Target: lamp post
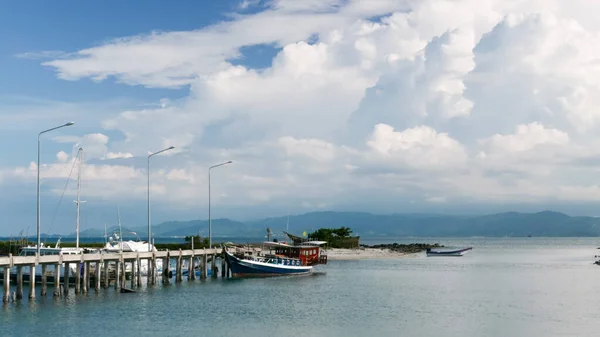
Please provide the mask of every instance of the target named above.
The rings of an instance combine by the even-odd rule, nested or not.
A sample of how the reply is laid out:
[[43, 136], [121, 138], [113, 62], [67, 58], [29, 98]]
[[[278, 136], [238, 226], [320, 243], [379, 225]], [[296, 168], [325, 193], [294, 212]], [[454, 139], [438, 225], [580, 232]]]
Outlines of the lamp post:
[[155, 155], [162, 153], [166, 151], [174, 149], [174, 145], [170, 147], [148, 155], [147, 166], [147, 209], [148, 215], [147, 213], [148, 225], [148, 251], [150, 252], [152, 251], [151, 236], [151, 229], [150, 206], [150, 158]]
[[40, 254], [41, 241], [40, 230], [40, 138], [42, 134], [64, 127], [74, 125], [74, 122], [67, 122], [69, 123], [52, 128], [43, 131], [38, 134], [37, 163], [37, 251], [38, 257]]
[[231, 162], [233, 161], [229, 161], [209, 167], [208, 182], [208, 202], [209, 206], [208, 210], [209, 228], [209, 249], [212, 248], [212, 233], [211, 212], [211, 185], [210, 181], [211, 175], [210, 173], [211, 169], [222, 166], [233, 163]]

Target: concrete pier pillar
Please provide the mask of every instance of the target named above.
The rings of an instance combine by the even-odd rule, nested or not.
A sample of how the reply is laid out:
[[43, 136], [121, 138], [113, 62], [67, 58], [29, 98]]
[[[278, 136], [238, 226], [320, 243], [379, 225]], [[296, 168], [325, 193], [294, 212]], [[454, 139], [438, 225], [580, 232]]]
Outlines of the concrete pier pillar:
[[3, 303], [8, 303], [10, 300], [10, 268], [5, 266], [4, 271], [4, 277], [3, 284], [4, 288], [3, 295]]
[[158, 274], [158, 269], [156, 257], [154, 252], [153, 254], [152, 261], [152, 275], [151, 284], [156, 286]]
[[201, 277], [202, 279], [206, 279], [208, 274], [208, 256], [205, 252], [204, 255], [202, 257], [202, 264]]
[[170, 284], [170, 260], [171, 258], [170, 251], [167, 251], [167, 257], [164, 259], [163, 264], [163, 283], [166, 284]]
[[181, 248], [179, 251], [179, 255], [177, 256], [176, 269], [176, 282], [182, 282], [182, 258], [181, 253], [182, 255]]
[[63, 274], [64, 294], [68, 296], [70, 284], [70, 265], [72, 264], [66, 263], [65, 262], [65, 267], [63, 271]]
[[138, 256], [136, 260], [137, 268], [136, 267], [137, 272], [136, 279], [137, 283], [137, 287], [141, 287], [142, 285], [142, 277], [141, 269], [142, 269], [141, 265], [141, 261]]
[[192, 255], [189, 259], [188, 268], [188, 281], [195, 280], [195, 261], [193, 253]]
[[18, 265], [20, 266], [17, 266], [17, 276], [16, 285], [17, 283], [16, 298], [18, 299], [22, 299], [23, 295], [23, 273], [22, 266]]
[[75, 294], [77, 294], [81, 293], [81, 286], [82, 266], [81, 262], [77, 262], [79, 263], [76, 263], [75, 278]]
[[47, 292], [47, 266], [46, 264], [42, 264], [41, 271], [41, 296], [46, 296]]
[[87, 262], [83, 262], [83, 280], [82, 293], [87, 293], [89, 288], [89, 263]]
[[216, 270], [216, 254], [212, 254], [211, 259], [212, 257], [211, 264], [211, 276], [212, 278], [216, 278], [218, 276]]
[[226, 270], [227, 272], [226, 265], [226, 261], [224, 253], [223, 254], [221, 258], [221, 277], [224, 278], [226, 277]]
[[121, 264], [121, 262], [120, 261], [116, 261], [115, 264], [115, 279], [114, 286], [115, 290], [120, 288], [120, 284]]
[[131, 260], [131, 273], [130, 282], [132, 290], [135, 287], [136, 283], [136, 274], [137, 276], [136, 269], [136, 264], [134, 260]]
[[120, 287], [122, 288], [126, 288], [126, 262], [124, 259], [121, 263], [120, 261], [121, 267], [121, 283]]
[[153, 285], [154, 283], [154, 272], [155, 274], [154, 267], [154, 259], [150, 258], [147, 261], [146, 259], [146, 263], [148, 263], [148, 272], [146, 276], [146, 285], [149, 286]]
[[151, 284], [152, 286], [153, 268], [152, 259], [150, 258], [149, 257], [146, 261], [147, 265], [146, 282], [148, 288]]
[[31, 264], [29, 268], [30, 276], [29, 275], [30, 284], [29, 299], [33, 299], [35, 298], [35, 294], [36, 274], [36, 268], [34, 264]]
[[60, 277], [60, 272], [61, 264], [55, 264], [54, 267], [55, 267], [54, 274], [54, 291], [53, 293], [54, 297], [59, 297], [61, 293], [60, 286], [61, 286]]
[[102, 277], [101, 268], [101, 264], [100, 262], [96, 262], [95, 265], [95, 290], [98, 291], [100, 290], [101, 284], [101, 275]]
[[109, 269], [109, 261], [104, 261], [103, 268], [104, 287], [105, 288], [109, 288], [110, 285], [108, 267]]

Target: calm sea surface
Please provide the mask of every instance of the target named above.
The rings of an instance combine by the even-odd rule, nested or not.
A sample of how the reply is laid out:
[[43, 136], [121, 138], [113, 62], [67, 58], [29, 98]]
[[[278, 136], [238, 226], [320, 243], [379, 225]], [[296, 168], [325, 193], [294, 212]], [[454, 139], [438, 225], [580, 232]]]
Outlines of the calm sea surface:
[[4, 305], [0, 317], [1, 336], [100, 336], [113, 335], [164, 336], [399, 336], [598, 336], [600, 325], [600, 266], [593, 265], [594, 255], [599, 254], [600, 239], [547, 239], [543, 238], [493, 239], [404, 238], [400, 239], [380, 239], [364, 243], [391, 242], [437, 242], [449, 246], [473, 246], [475, 250], [460, 258], [418, 256], [391, 260], [335, 261], [316, 268], [319, 272], [312, 276], [261, 279], [197, 281], [147, 289], [131, 294], [121, 294], [112, 289], [77, 296], [55, 299], [51, 296]]

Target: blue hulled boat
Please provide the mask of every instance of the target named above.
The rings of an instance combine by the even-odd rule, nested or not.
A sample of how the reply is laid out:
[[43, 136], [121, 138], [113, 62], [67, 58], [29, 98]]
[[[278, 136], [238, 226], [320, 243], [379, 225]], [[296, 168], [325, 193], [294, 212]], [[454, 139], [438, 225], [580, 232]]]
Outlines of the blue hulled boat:
[[269, 253], [262, 256], [241, 255], [233, 254], [224, 249], [224, 253], [232, 273], [232, 277], [260, 277], [271, 276], [294, 275], [302, 275], [311, 273], [314, 265], [327, 263], [327, 258], [324, 251], [318, 246], [326, 242], [318, 242], [307, 242], [300, 246], [293, 246], [282, 243], [266, 242], [262, 245], [269, 247]]

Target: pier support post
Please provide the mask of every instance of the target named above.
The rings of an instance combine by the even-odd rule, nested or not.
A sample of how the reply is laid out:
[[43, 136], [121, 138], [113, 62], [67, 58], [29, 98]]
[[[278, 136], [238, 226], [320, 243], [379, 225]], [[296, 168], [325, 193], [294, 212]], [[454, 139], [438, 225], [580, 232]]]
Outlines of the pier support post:
[[177, 283], [182, 282], [182, 253], [180, 248], [179, 250], [179, 254], [177, 258], [176, 271], [176, 281]]
[[226, 266], [226, 262], [224, 252], [221, 258], [221, 277], [224, 278], [226, 277], [226, 270], [227, 272]]
[[152, 260], [153, 268], [152, 281], [152, 285], [156, 285], [158, 276], [158, 269], [156, 257], [157, 256], [153, 255], [153, 262]]
[[104, 288], [106, 289], [110, 287], [109, 274], [108, 270], [110, 261], [104, 261], [103, 264], [103, 275], [102, 275], [104, 279]]
[[167, 283], [168, 265], [167, 267], [167, 258], [163, 258], [162, 261], [162, 283], [165, 284]]
[[23, 295], [23, 273], [22, 266], [20, 265], [18, 266], [17, 267], [17, 285], [16, 298], [18, 299], [22, 299]]
[[60, 283], [61, 285], [60, 278], [60, 270], [61, 264], [55, 264], [54, 267], [55, 267], [54, 274], [54, 291], [53, 293], [54, 297], [59, 297], [61, 293], [60, 288]]
[[95, 290], [98, 291], [100, 290], [101, 278], [101, 264], [100, 262], [96, 262], [95, 265]]
[[139, 257], [139, 253], [138, 252], [138, 257], [136, 258], [137, 268], [137, 276], [136, 274], [137, 287], [141, 287], [142, 286], [141, 269], [141, 261]]
[[157, 269], [157, 262], [155, 253], [153, 251], [152, 264], [152, 276], [151, 283], [152, 285], [156, 285], [157, 279], [158, 270]]
[[170, 251], [167, 250], [167, 256], [163, 261], [163, 283], [166, 284], [170, 284], [170, 279], [169, 275], [170, 271]]
[[147, 279], [146, 280], [147, 286], [148, 288], [151, 284], [152, 286], [153, 271], [153, 267], [152, 258], [149, 258], [145, 261], [147, 261], [147, 271], [146, 275]]
[[47, 292], [47, 266], [46, 264], [42, 264], [41, 271], [42, 276], [41, 283], [41, 296], [46, 296]]
[[35, 298], [35, 294], [36, 274], [36, 268], [34, 264], [31, 264], [29, 269], [30, 273], [29, 282], [30, 284], [29, 299], [33, 299]]
[[202, 257], [202, 264], [201, 277], [202, 279], [206, 279], [208, 274], [208, 256], [205, 251], [205, 253]]
[[136, 283], [136, 265], [135, 260], [132, 260], [130, 261], [131, 265], [131, 275], [130, 280], [132, 290], [135, 287]]
[[121, 263], [121, 288], [126, 288], [126, 262], [124, 259]]
[[120, 281], [121, 267], [121, 263], [120, 261], [116, 261], [115, 264], [115, 278], [114, 287], [116, 291], [119, 287]]
[[195, 261], [193, 253], [189, 259], [188, 270], [188, 281], [195, 280]]
[[87, 262], [83, 262], [83, 280], [82, 293], [86, 294], [89, 288], [89, 263]]
[[65, 263], [65, 267], [63, 271], [63, 276], [64, 282], [63, 280], [64, 288], [64, 294], [67, 295], [68, 295], [69, 291], [70, 281], [70, 265], [69, 263]]
[[211, 267], [211, 276], [212, 278], [216, 278], [218, 276], [216, 270], [216, 254], [212, 254]]
[[4, 287], [3, 298], [3, 303], [8, 303], [10, 300], [10, 269], [8, 266], [4, 267], [4, 278], [3, 283]]
[[76, 263], [75, 280], [75, 294], [77, 294], [81, 293], [81, 280], [82, 270], [82, 266], [81, 262], [77, 262], [79, 263]]

